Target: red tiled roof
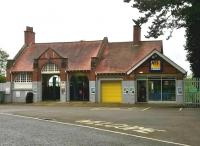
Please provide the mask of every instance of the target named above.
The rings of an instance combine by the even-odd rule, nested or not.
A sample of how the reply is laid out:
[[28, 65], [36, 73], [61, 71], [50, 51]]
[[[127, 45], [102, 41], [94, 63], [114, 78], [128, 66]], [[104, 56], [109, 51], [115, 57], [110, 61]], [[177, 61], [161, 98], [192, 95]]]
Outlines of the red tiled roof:
[[[12, 68], [12, 71], [33, 71], [33, 61], [39, 57], [44, 52], [49, 48], [53, 49], [56, 52], [61, 56], [68, 59], [68, 71], [85, 70], [91, 70], [91, 57], [96, 57], [99, 51], [102, 46], [103, 41], [101, 40], [99, 41], [84, 41], [74, 42], [52, 43], [37, 43], [29, 47], [22, 49], [19, 55], [15, 59], [15, 63]], [[162, 41], [142, 41], [139, 46], [134, 46], [133, 42], [118, 42], [108, 43], [107, 47], [105, 48], [102, 56], [99, 63], [96, 68], [96, 73], [125, 73], [132, 67], [144, 58], [155, 49], [162, 53]]]
[[133, 42], [121, 42], [109, 43], [108, 47], [105, 50], [101, 60], [96, 69], [96, 72], [99, 73], [125, 73], [132, 67], [144, 58], [155, 49], [159, 51], [160, 52], [162, 52], [162, 41], [142, 41], [140, 45], [138, 46], [134, 46]]
[[38, 58], [43, 52], [49, 48], [53, 49], [54, 50], [61, 56], [65, 58], [68, 58], [68, 70], [90, 70], [91, 68], [91, 57], [96, 57], [101, 46], [102, 41], [80, 41], [78, 42], [73, 42], [53, 43], [36, 43], [36, 44], [29, 47], [25, 48], [17, 58], [16, 62], [15, 60], [15, 65], [13, 66], [12, 71], [33, 71], [33, 63], [34, 59]]
[[21, 51], [20, 54], [16, 54], [18, 55], [14, 58], [16, 59], [12, 68], [12, 71], [15, 72], [22, 71], [26, 72], [29, 71], [33, 71], [33, 64], [34, 58], [33, 53], [35, 50], [33, 46], [30, 47], [22, 48], [23, 49], [19, 51]]

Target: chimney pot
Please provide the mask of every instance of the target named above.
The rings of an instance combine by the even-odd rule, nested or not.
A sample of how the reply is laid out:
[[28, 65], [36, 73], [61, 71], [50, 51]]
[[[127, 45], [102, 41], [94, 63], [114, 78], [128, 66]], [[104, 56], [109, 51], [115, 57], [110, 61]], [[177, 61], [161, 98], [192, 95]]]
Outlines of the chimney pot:
[[26, 26], [26, 31], [34, 32], [33, 31], [33, 27]]

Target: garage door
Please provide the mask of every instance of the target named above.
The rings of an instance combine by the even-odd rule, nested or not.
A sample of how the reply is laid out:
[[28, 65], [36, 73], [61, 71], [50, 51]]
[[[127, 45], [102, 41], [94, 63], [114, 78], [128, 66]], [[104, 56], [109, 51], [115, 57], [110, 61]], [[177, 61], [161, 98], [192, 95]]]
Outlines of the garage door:
[[107, 103], [105, 102], [109, 103], [108, 102], [112, 103], [110, 102], [115, 103], [121, 103], [122, 101], [122, 88], [121, 81], [102, 81], [101, 84], [101, 96], [102, 102]]

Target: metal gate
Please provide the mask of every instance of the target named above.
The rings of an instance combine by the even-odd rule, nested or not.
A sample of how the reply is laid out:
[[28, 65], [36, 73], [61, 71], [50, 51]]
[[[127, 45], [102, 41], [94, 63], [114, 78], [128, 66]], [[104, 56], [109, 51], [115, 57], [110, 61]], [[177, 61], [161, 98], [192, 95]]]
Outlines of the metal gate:
[[187, 107], [200, 107], [200, 78], [194, 78], [190, 79], [184, 79], [184, 105]]

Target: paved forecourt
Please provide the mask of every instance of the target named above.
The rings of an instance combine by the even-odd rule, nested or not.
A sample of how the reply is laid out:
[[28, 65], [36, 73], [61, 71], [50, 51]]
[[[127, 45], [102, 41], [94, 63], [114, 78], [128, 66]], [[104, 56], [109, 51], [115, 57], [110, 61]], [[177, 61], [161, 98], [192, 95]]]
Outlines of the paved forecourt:
[[1, 145], [14, 145], [18, 146], [27, 145], [54, 145], [65, 146], [63, 145], [78, 146], [80, 145], [83, 146], [101, 145], [118, 146], [124, 145], [129, 146], [140, 146], [147, 145], [162, 146], [173, 145], [177, 143], [169, 143], [164, 141], [160, 141], [152, 139], [142, 138], [144, 137], [138, 137], [131, 135], [105, 130], [92, 128], [79, 125], [59, 122], [53, 122], [42, 120], [35, 118], [28, 118], [21, 116], [14, 116], [7, 114], [0, 114], [0, 132], [1, 130], [0, 137]]
[[[154, 107], [150, 106], [132, 107], [72, 107], [60, 106], [62, 107], [54, 106], [11, 106], [0, 106], [0, 110], [1, 116], [11, 117], [15, 119], [22, 119], [26, 120], [37, 121], [48, 124], [58, 125], [74, 127], [78, 127], [81, 128], [81, 131], [85, 131], [85, 129], [89, 129], [98, 133], [106, 133], [109, 135], [119, 135], [123, 140], [122, 144], [129, 145], [129, 143], [124, 141], [129, 137], [133, 140], [139, 140], [142, 144], [147, 145], [143, 142], [151, 141], [149, 143], [153, 145], [193, 145], [197, 145], [200, 141], [198, 137], [200, 131], [196, 127], [200, 127], [199, 119], [200, 121], [200, 115], [199, 117], [200, 110], [198, 109], [171, 108], [165, 107]], [[86, 137], [85, 141], [89, 140]], [[126, 137], [124, 140], [123, 137]]]

